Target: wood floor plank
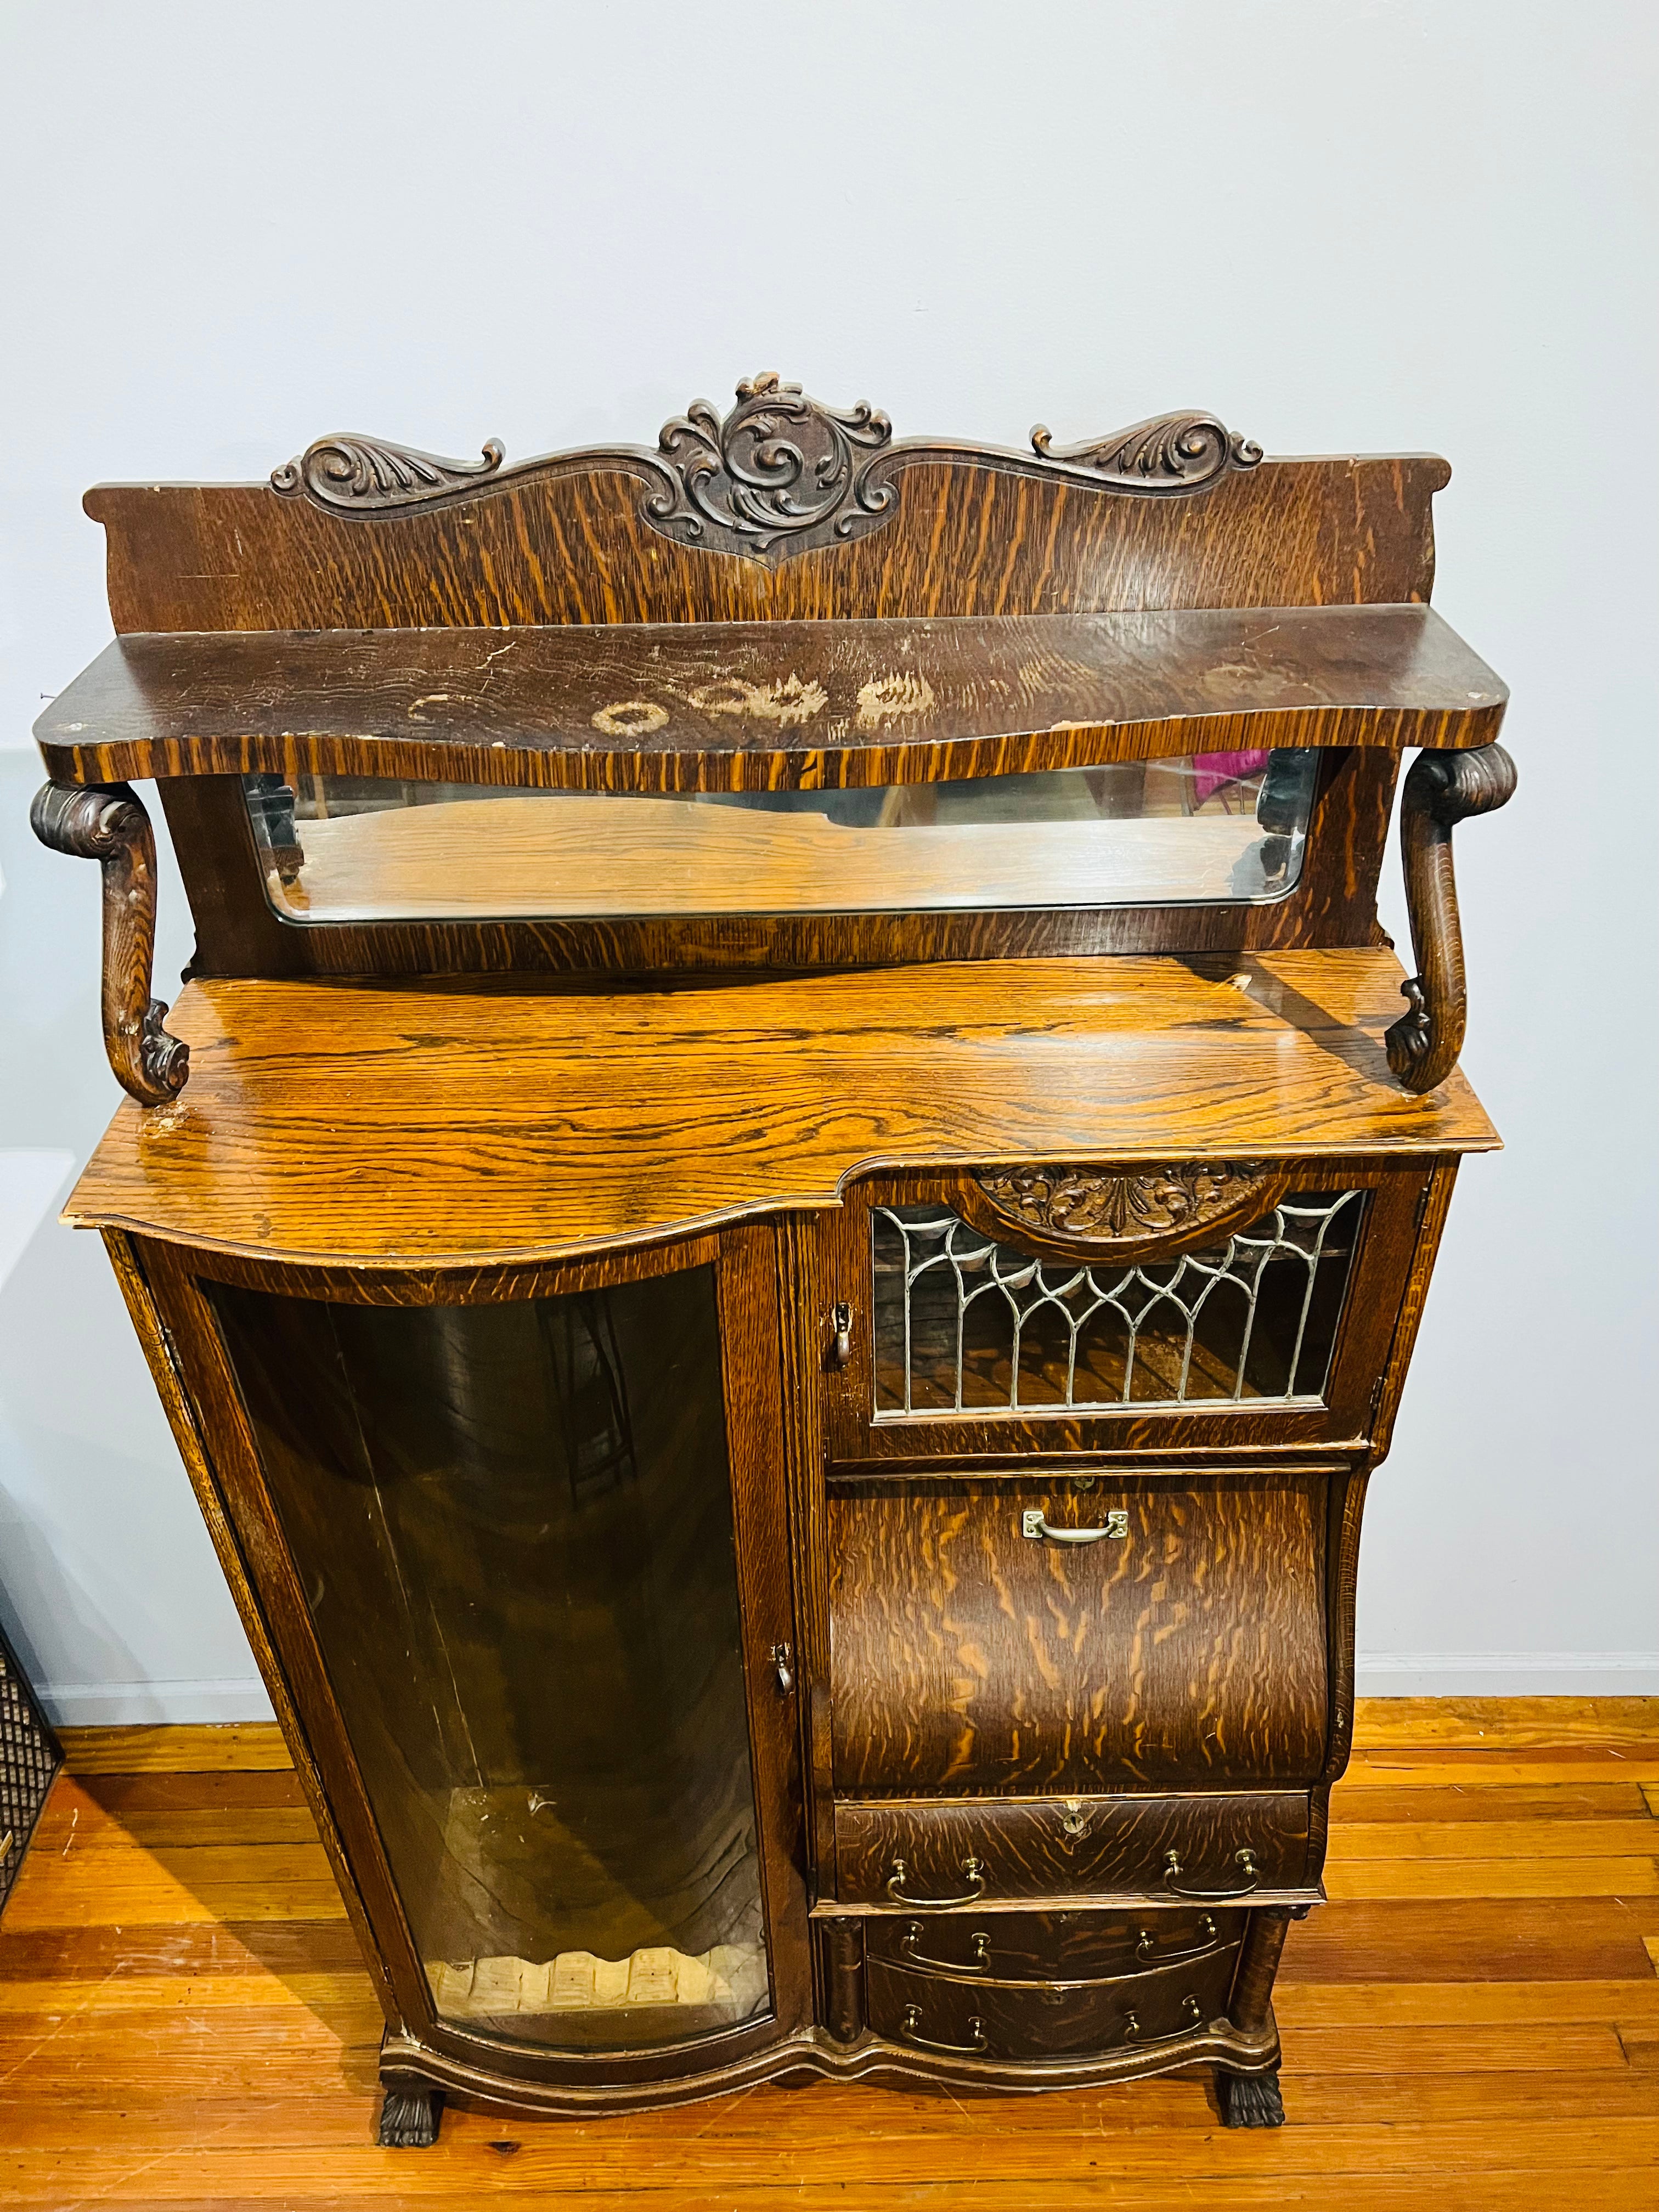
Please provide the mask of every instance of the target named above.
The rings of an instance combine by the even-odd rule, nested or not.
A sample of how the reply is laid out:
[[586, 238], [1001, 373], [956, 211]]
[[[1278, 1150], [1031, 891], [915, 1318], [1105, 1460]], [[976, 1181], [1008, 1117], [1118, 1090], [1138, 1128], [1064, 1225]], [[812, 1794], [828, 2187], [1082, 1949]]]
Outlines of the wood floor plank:
[[[1307, 2120], [1268, 2135], [1220, 2130], [1194, 2092], [1191, 2130], [1119, 2128], [1115, 2110], [1073, 2136], [1039, 2134], [999, 2143], [1000, 2160], [951, 2159], [933, 2135], [866, 2106], [861, 2131], [821, 2143], [777, 2111], [768, 2117], [783, 2141], [737, 2151], [717, 2125], [669, 2142], [594, 2125], [565, 2130], [582, 2140], [560, 2144], [559, 2130], [514, 2126], [519, 2151], [505, 2156], [471, 2130], [415, 2158], [339, 2144], [326, 2152], [329, 2182], [347, 2201], [372, 2202], [377, 2184], [392, 2183], [406, 2202], [475, 2203], [482, 2195], [546, 2202], [581, 2189], [584, 2211], [605, 2188], [679, 2204], [704, 2194], [792, 2190], [799, 2204], [834, 2177], [835, 2202], [859, 2202], [856, 2191], [878, 2191], [883, 2206], [906, 2204], [908, 2190], [972, 2187], [972, 2203], [1030, 2209], [1086, 2178], [1119, 2203], [1123, 2182], [1170, 2190], [1177, 2183], [1215, 2183], [1255, 2173], [1283, 2192], [1286, 2182], [1341, 2181], [1346, 2208], [1348, 2179], [1414, 2174], [1418, 2189], [1455, 2207], [1463, 2176], [1490, 2174], [1495, 2164], [1533, 2181], [1528, 2212], [1538, 2212], [1540, 2179], [1561, 2167], [1624, 2169], [1627, 2205], [1640, 2205], [1659, 2165], [1659, 2130], [1647, 2114], [1541, 2116], [1508, 2122], [1446, 2124], [1420, 2118]], [[314, 2154], [302, 2148], [272, 2148], [253, 2161], [240, 2149], [208, 2147], [173, 2160], [100, 2145], [67, 2154], [49, 2150], [0, 2155], [0, 2187], [19, 2203], [123, 2203], [131, 2195], [173, 2204], [234, 2194], [263, 2204], [287, 2203], [319, 2179]]]
[[[367, 1973], [360, 1968], [351, 1972], [293, 1974], [285, 1978], [269, 1972], [169, 1975], [118, 1972], [92, 1980], [9, 1978], [0, 1973], [0, 2018], [30, 2014], [46, 2021], [84, 2010], [103, 2016], [151, 2011], [164, 2016], [216, 2013], [234, 2008], [280, 2006], [318, 2013], [357, 2007], [378, 2030], [378, 2011]], [[1653, 1984], [1656, 2004], [1659, 2006], [1659, 1979]]]
[[[1227, 2176], [1227, 2203], [1248, 2212], [1261, 2208], [1341, 2206], [1341, 2212], [1423, 2212], [1425, 2201], [1420, 2177], [1344, 2177], [1335, 2195], [1329, 2182], [1243, 2173]], [[824, 2191], [805, 2193], [790, 2187], [729, 2185], [705, 2192], [587, 2191], [581, 2197], [582, 2212], [627, 2212], [645, 2204], [672, 2203], [674, 2212], [799, 2212], [804, 2202], [824, 2201]], [[893, 2192], [876, 2185], [852, 2191], [835, 2184], [832, 2201], [843, 2212], [959, 2212], [965, 2197], [960, 2182], [919, 2183]], [[1650, 2203], [1620, 2177], [1583, 2167], [1550, 2170], [1560, 2204], [1580, 2212], [1640, 2212]], [[1547, 2212], [1526, 2174], [1494, 2168], [1461, 2175], [1455, 2212]], [[1121, 2212], [1170, 2212], [1173, 2200], [1167, 2185], [1085, 2172], [1067, 2184], [1067, 2203], [1121, 2208]], [[993, 2212], [1027, 2212], [1048, 2203], [1024, 2184], [1010, 2190], [994, 2181], [973, 2190], [971, 2202]], [[283, 2197], [284, 2212], [354, 2212], [364, 2197], [329, 2194]], [[408, 2212], [433, 2202], [430, 2196], [407, 2195], [390, 2179], [372, 2192], [372, 2201], [387, 2212]], [[264, 2201], [239, 2196], [191, 2199], [192, 2212], [246, 2212]], [[123, 2212], [172, 2212], [177, 2200], [122, 2197]]]
[[[98, 1885], [97, 1911], [112, 1923], [128, 1928], [196, 1922], [344, 1918], [344, 1909], [332, 1877], [281, 1879], [245, 1868], [242, 1876], [211, 1881], [183, 1882], [155, 1864], [143, 1871], [112, 1875]], [[90, 1883], [24, 1888], [20, 1882], [7, 1907], [8, 1926], [21, 1932], [84, 1924]]]
[[1355, 1755], [1333, 1792], [1333, 1805], [1348, 1802], [1353, 1792], [1374, 1786], [1443, 1788], [1455, 1785], [1540, 1787], [1595, 1780], [1624, 1779], [1644, 1788], [1659, 1784], [1659, 1754], [1628, 1746], [1504, 1748], [1491, 1753], [1455, 1746], [1444, 1747], [1381, 1749]]
[[1554, 1747], [1582, 1741], [1599, 1745], [1634, 1744], [1659, 1747], [1659, 1698], [1359, 1698], [1355, 1705], [1354, 1742], [1367, 1751], [1382, 1746], [1450, 1744], [1490, 1748], [1531, 1746]]
[[1326, 1869], [1325, 1882], [1331, 1900], [1495, 1898], [1513, 1899], [1605, 1897], [1640, 1898], [1659, 1896], [1659, 1857], [1621, 1856], [1583, 1858], [1507, 1859], [1500, 1856], [1419, 1860], [1347, 1861], [1338, 1858]]
[[1620, 2023], [1626, 2021], [1659, 2021], [1659, 1976], [1644, 1980], [1486, 1981], [1468, 1983], [1315, 1982], [1281, 1981], [1274, 1995], [1275, 2014], [1285, 2033], [1308, 2027], [1365, 2027], [1386, 2024], [1408, 2027], [1463, 2025]]
[[67, 1728], [58, 1731], [69, 1771], [76, 1775], [116, 1772], [129, 1775], [147, 1771], [210, 1769], [278, 1770], [292, 1768], [292, 1759], [276, 1723], [214, 1726], [169, 1725], [109, 1728]]
[[1279, 1977], [1281, 1982], [1376, 1980], [1465, 1982], [1492, 1980], [1632, 1980], [1643, 1972], [1644, 1900], [1580, 1898], [1549, 1900], [1476, 1899], [1376, 1900], [1319, 1908], [1290, 1931]]
[[1574, 1814], [1518, 1821], [1419, 1821], [1382, 1823], [1350, 1817], [1333, 1826], [1330, 1856], [1333, 1863], [1342, 1865], [1407, 1857], [1419, 1860], [1505, 1857], [1519, 1861], [1559, 1857], [1575, 1861], [1630, 1855], [1659, 1856], [1659, 1825], [1644, 1814], [1631, 1819], [1586, 1819]]
[[[1583, 1820], [1654, 1820], [1650, 1796], [1633, 1781], [1559, 1783], [1534, 1786], [1495, 1784], [1474, 1777], [1442, 1785], [1391, 1788], [1379, 1777], [1359, 1787], [1341, 1786], [1333, 1799], [1333, 1820], [1345, 1836], [1356, 1823], [1455, 1821], [1567, 1821]], [[1659, 1824], [1648, 1831], [1659, 1848]]]
[[[258, 1844], [283, 1842], [316, 1844], [318, 1831], [304, 1802], [240, 1802], [220, 1795], [196, 1802], [179, 1802], [178, 1784], [186, 1778], [175, 1775], [131, 1778], [139, 1782], [166, 1780], [175, 1802], [149, 1806], [111, 1789], [117, 1778], [59, 1778], [36, 1826], [32, 1850], [45, 1855], [79, 1853], [92, 1850], [143, 1846]], [[204, 1778], [238, 1784], [278, 1784], [297, 1796], [297, 1778], [289, 1773], [230, 1774]]]
[[[15, 1923], [10, 1905], [0, 1927], [0, 1978], [63, 1978], [84, 1982], [127, 1972], [204, 1974], [221, 1972], [245, 1973], [258, 1966], [279, 1976], [361, 1968], [361, 1953], [348, 1923], [317, 1919], [200, 1922], [121, 1926], [106, 1923], [24, 1930]], [[24, 1878], [28, 1880], [33, 1868], [26, 1862]]]

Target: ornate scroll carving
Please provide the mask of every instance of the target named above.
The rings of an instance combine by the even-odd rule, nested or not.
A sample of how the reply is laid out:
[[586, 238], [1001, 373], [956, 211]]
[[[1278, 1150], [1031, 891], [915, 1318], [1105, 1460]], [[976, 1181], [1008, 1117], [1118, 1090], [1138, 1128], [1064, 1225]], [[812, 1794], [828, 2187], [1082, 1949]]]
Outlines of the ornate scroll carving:
[[1028, 1243], [1077, 1256], [1130, 1261], [1156, 1253], [1172, 1255], [1207, 1239], [1245, 1217], [1255, 1217], [1274, 1201], [1281, 1176], [1262, 1162], [1177, 1164], [1121, 1170], [1048, 1164], [981, 1171], [973, 1180], [988, 1212], [973, 1224], [990, 1234], [1014, 1232]]
[[1231, 469], [1253, 469], [1263, 458], [1261, 447], [1228, 429], [1215, 416], [1203, 413], [1184, 412], [1152, 418], [1109, 437], [1056, 450], [1047, 426], [1035, 426], [1030, 436], [1034, 453], [1052, 465], [1122, 489], [1156, 494], [1190, 492], [1207, 486]]
[[1460, 820], [1500, 809], [1516, 788], [1517, 772], [1513, 760], [1499, 743], [1460, 751], [1422, 750], [1406, 777], [1401, 799], [1401, 843], [1414, 956], [1419, 972], [1401, 987], [1409, 1008], [1389, 1030], [1385, 1039], [1389, 1066], [1407, 1090], [1424, 1093], [1443, 1083], [1458, 1062], [1467, 1026], [1467, 988], [1452, 852], [1452, 830]]
[[353, 434], [334, 434], [314, 441], [298, 457], [272, 471], [271, 487], [284, 496], [305, 495], [325, 509], [376, 514], [441, 499], [468, 489], [500, 470], [506, 456], [503, 445], [495, 438], [485, 442], [480, 463], [461, 463]]
[[1188, 411], [1156, 418], [1103, 439], [1057, 450], [1046, 427], [1034, 428], [1030, 453], [921, 441], [895, 446], [889, 417], [864, 401], [848, 410], [831, 409], [769, 370], [737, 385], [737, 404], [725, 416], [701, 398], [662, 427], [656, 448], [592, 448], [526, 462], [503, 472], [501, 444], [489, 441], [479, 463], [458, 462], [357, 434], [331, 434], [271, 474], [273, 489], [337, 514], [369, 518], [416, 506], [462, 500], [485, 484], [514, 485], [538, 478], [620, 471], [647, 482], [639, 513], [647, 525], [679, 543], [775, 564], [798, 553], [853, 540], [887, 521], [899, 507], [899, 475], [907, 465], [982, 466], [1038, 479], [1057, 477], [1109, 491], [1158, 496], [1204, 492], [1230, 471], [1255, 467], [1262, 452], [1207, 413]]
[[896, 505], [897, 491], [890, 483], [871, 481], [872, 463], [892, 439], [889, 418], [864, 401], [846, 412], [826, 407], [770, 371], [737, 385], [738, 404], [723, 420], [702, 399], [663, 426], [658, 443], [666, 463], [665, 488], [647, 496], [646, 518], [667, 533], [714, 550], [766, 554], [787, 541], [795, 546], [848, 539], [880, 521]]
[[42, 842], [55, 851], [100, 861], [103, 904], [102, 1027], [110, 1066], [125, 1089], [143, 1105], [167, 1103], [182, 1089], [188, 1073], [189, 1047], [161, 1027], [167, 1006], [150, 998], [155, 907], [155, 840], [146, 811], [130, 786], [75, 787], [49, 783], [37, 794], [31, 809], [31, 826]]

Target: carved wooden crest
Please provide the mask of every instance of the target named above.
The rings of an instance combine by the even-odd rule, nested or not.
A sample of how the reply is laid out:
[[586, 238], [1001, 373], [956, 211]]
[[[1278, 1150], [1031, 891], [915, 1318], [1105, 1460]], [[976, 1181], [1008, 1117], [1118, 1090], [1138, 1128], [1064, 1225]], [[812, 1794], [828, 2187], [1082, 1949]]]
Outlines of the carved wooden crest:
[[872, 464], [893, 434], [888, 417], [863, 401], [846, 412], [828, 408], [768, 371], [737, 386], [738, 405], [722, 420], [708, 402], [700, 400], [663, 427], [659, 441], [673, 488], [647, 497], [644, 512], [657, 526], [688, 541], [731, 550], [769, 553], [785, 543], [846, 539], [880, 520], [897, 500], [894, 484], [872, 480]]
[[647, 526], [679, 542], [771, 564], [811, 549], [849, 541], [878, 526], [897, 509], [902, 470], [921, 462], [968, 465], [1143, 496], [1189, 495], [1261, 460], [1261, 450], [1206, 413], [1187, 411], [1158, 417], [1106, 438], [1056, 450], [1046, 426], [1033, 429], [1030, 453], [919, 441], [895, 446], [889, 417], [864, 401], [847, 410], [829, 407], [767, 371], [738, 384], [736, 405], [724, 416], [702, 399], [663, 426], [656, 448], [593, 448], [503, 468], [503, 447], [490, 439], [479, 462], [454, 461], [359, 434], [331, 433], [272, 472], [272, 489], [339, 514], [373, 517], [462, 499], [539, 477], [619, 471], [646, 480], [640, 513]]
[[973, 1179], [985, 1211], [976, 1206], [975, 1225], [991, 1234], [1013, 1234], [1022, 1241], [1073, 1256], [1128, 1261], [1160, 1253], [1172, 1254], [1219, 1237], [1267, 1210], [1275, 1200], [1283, 1176], [1263, 1162], [1172, 1164], [1116, 1170], [1085, 1166], [1046, 1164], [982, 1170]]

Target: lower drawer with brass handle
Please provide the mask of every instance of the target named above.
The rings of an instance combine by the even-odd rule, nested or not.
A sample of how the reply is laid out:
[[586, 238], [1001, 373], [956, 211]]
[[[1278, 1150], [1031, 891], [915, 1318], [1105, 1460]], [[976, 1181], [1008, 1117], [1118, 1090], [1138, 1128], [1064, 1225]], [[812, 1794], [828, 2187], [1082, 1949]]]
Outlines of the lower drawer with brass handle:
[[1064, 2057], [1121, 2048], [1134, 2049], [1200, 2033], [1225, 2013], [1238, 1952], [1236, 1942], [1194, 1960], [1161, 1967], [1128, 1981], [1075, 1985], [953, 1980], [912, 1971], [888, 1958], [871, 1957], [866, 1973], [866, 2009], [869, 2028], [891, 2042], [939, 2055], [989, 2059]]
[[1013, 1983], [1081, 1983], [1132, 1979], [1168, 1966], [1195, 1960], [1239, 1944], [1248, 1917], [1239, 1909], [1206, 1911], [1147, 1908], [1131, 1911], [998, 1912], [869, 1917], [865, 1924], [866, 1954], [916, 1973]]
[[1083, 1799], [1015, 1798], [836, 1801], [835, 1810], [838, 1903], [842, 1907], [943, 1913], [1038, 1900], [1211, 1904], [1316, 1901], [1320, 1893], [1308, 1883], [1310, 1799], [1305, 1791], [1124, 1796]]

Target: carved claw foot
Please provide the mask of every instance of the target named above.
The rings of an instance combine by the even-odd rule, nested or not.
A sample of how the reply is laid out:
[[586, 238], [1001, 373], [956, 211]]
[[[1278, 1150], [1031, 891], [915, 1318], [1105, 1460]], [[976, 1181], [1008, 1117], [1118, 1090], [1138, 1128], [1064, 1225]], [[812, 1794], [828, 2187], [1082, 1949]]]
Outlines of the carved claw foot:
[[377, 2134], [378, 2145], [386, 2148], [430, 2148], [435, 2143], [438, 2136], [442, 2100], [441, 2092], [388, 2088], [385, 2093]]
[[1277, 2072], [1244, 2075], [1218, 2069], [1215, 2086], [1223, 2125], [1231, 2128], [1274, 2128], [1285, 2123]]

